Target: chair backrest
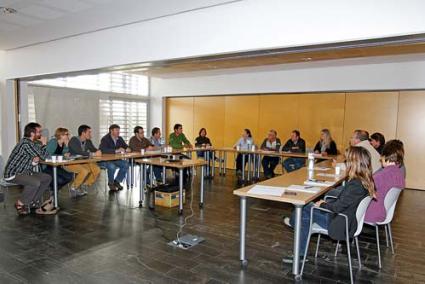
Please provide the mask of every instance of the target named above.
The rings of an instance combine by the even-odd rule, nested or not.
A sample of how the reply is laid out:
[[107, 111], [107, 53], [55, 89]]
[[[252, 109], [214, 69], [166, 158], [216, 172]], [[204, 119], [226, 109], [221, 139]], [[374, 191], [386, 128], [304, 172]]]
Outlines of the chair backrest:
[[387, 224], [391, 222], [393, 218], [397, 202], [399, 197], [402, 190], [394, 187], [389, 190], [385, 196], [384, 205], [386, 212], [386, 218], [383, 222], [379, 222], [379, 224]]
[[356, 211], [357, 229], [354, 235], [356, 237], [361, 233], [363, 225], [366, 212], [367, 209], [372, 199], [370, 196], [366, 196], [359, 204]]

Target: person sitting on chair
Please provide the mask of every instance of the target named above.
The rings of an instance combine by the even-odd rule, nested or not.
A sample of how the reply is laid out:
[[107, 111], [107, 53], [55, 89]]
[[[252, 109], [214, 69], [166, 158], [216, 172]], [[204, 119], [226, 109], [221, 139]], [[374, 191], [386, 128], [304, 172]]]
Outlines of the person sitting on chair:
[[55, 214], [58, 210], [52, 206], [52, 197], [41, 205], [41, 200], [44, 193], [49, 190], [52, 178], [48, 174], [34, 171], [34, 167], [38, 166], [40, 160], [45, 160], [49, 155], [46, 148], [47, 138], [41, 136], [41, 125], [33, 122], [26, 125], [24, 129], [24, 136], [13, 149], [9, 157], [5, 168], [4, 179], [9, 182], [24, 186], [21, 197], [15, 202], [15, 207], [19, 215], [24, 215], [29, 214], [31, 208], [36, 208], [36, 214]]
[[[300, 132], [297, 130], [293, 130], [291, 134], [291, 137], [285, 144], [282, 148], [283, 153], [284, 152], [301, 153], [305, 153], [306, 149], [305, 141], [300, 137]], [[305, 158], [288, 158], [284, 160], [283, 165], [285, 169], [288, 173], [298, 169], [304, 166], [305, 162]]]
[[325, 156], [330, 155], [336, 155], [338, 154], [337, 147], [335, 142], [332, 138], [330, 131], [327, 129], [322, 129], [320, 139], [315, 146], [314, 151], [317, 154], [321, 154]]
[[[261, 146], [261, 150], [268, 151], [279, 152], [281, 146], [281, 142], [279, 138], [277, 138], [277, 134], [276, 130], [271, 130], [269, 131], [268, 136], [263, 142]], [[265, 155], [262, 160], [262, 165], [264, 173], [265, 178], [271, 178], [275, 176], [274, 171], [276, 167], [279, 163], [280, 158], [276, 156], [267, 156]]]
[[[336, 213], [345, 214], [348, 218], [348, 227], [349, 237], [352, 237], [357, 229], [356, 211], [360, 203], [367, 195], [375, 198], [375, 188], [372, 175], [371, 160], [369, 152], [365, 149], [360, 147], [349, 147], [346, 161], [347, 169], [347, 180], [342, 190], [338, 191], [339, 194], [334, 198], [328, 199], [328, 201], [320, 200], [315, 203], [310, 203], [303, 207], [301, 219], [300, 254], [300, 258], [303, 258], [307, 244], [307, 240], [309, 233], [311, 210], [313, 206], [324, 208]], [[346, 224], [345, 218], [339, 215], [317, 210], [314, 210], [313, 221], [321, 227], [328, 231], [331, 238], [335, 240], [346, 240], [345, 228]], [[295, 214], [293, 213], [290, 218], [286, 216], [284, 223], [293, 228], [295, 225]], [[288, 263], [293, 263], [293, 256], [283, 258], [283, 262]]]
[[[104, 154], [122, 154], [131, 152], [131, 150], [120, 135], [120, 127], [116, 124], [112, 124], [109, 128], [109, 133], [102, 137], [101, 142], [99, 148]], [[115, 192], [124, 188], [121, 184], [126, 177], [129, 167], [129, 163], [125, 160], [113, 160], [115, 161], [102, 162], [103, 166], [107, 168], [108, 174], [108, 185], [111, 192]], [[118, 169], [118, 173], [115, 177], [115, 173]]]
[[[250, 129], [244, 129], [244, 130], [240, 139], [234, 144], [233, 148], [236, 149], [240, 148], [240, 150], [244, 150], [245, 151], [250, 150], [250, 146], [251, 148], [254, 144], [254, 142]], [[242, 154], [238, 153], [237, 157], [236, 158], [236, 172], [239, 177], [242, 173], [242, 171], [245, 167], [248, 160], [246, 157], [244, 165], [243, 162]]]

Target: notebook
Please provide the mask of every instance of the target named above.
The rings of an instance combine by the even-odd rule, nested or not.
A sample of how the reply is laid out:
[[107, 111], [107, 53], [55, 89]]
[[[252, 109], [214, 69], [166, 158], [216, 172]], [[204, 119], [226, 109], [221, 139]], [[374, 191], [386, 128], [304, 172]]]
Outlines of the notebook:
[[298, 185], [290, 185], [290, 186], [286, 188], [286, 190], [291, 191], [296, 191], [310, 193], [316, 193], [320, 191], [322, 189], [319, 187], [310, 186]]
[[275, 196], [280, 197], [285, 192], [285, 188], [279, 187], [268, 186], [260, 185], [255, 185], [255, 186], [251, 188], [248, 192], [248, 193], [258, 195], [262, 195]]
[[327, 187], [331, 186], [335, 184], [336, 183], [331, 181], [317, 180], [308, 180], [304, 182], [304, 185], [311, 186]]

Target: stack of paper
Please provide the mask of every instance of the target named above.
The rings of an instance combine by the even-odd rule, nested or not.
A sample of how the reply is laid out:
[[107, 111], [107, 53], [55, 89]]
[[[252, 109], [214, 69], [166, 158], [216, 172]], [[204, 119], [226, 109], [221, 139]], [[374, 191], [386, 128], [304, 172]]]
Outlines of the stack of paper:
[[316, 193], [322, 189], [319, 187], [310, 186], [296, 185], [290, 185], [290, 186], [286, 188], [289, 191], [297, 191], [311, 193]]
[[337, 175], [328, 173], [320, 173], [316, 175], [318, 176], [329, 177], [333, 178], [337, 177]]
[[327, 167], [326, 167], [315, 167], [314, 170], [319, 171], [327, 171], [331, 169]]
[[314, 180], [308, 180], [304, 182], [304, 185], [311, 186], [327, 187], [331, 186], [335, 184], [335, 182], [330, 181]]
[[269, 186], [259, 185], [255, 185], [255, 186], [251, 188], [248, 192], [249, 194], [262, 195], [276, 196], [280, 197], [284, 193], [285, 189], [286, 188]]

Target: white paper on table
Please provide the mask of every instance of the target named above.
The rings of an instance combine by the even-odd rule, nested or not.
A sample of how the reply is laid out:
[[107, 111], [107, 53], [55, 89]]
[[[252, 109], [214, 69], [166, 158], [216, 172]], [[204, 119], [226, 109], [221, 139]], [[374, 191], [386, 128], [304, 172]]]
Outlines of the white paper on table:
[[335, 182], [329, 181], [312, 181], [308, 180], [304, 182], [304, 185], [311, 186], [327, 187], [331, 186], [335, 184]]
[[319, 171], [327, 171], [331, 169], [327, 167], [326, 167], [315, 167], [314, 170]]
[[316, 193], [322, 189], [319, 187], [299, 185], [290, 185], [290, 186], [286, 188], [286, 190], [291, 191], [295, 191], [311, 193]]
[[337, 176], [336, 174], [324, 173], [318, 173], [317, 176], [328, 177], [335, 178], [339, 176], [339, 175]]
[[248, 192], [248, 193], [258, 195], [263, 195], [276, 196], [280, 197], [285, 192], [285, 188], [281, 187], [268, 186], [260, 185], [255, 185], [255, 186], [251, 188]]

